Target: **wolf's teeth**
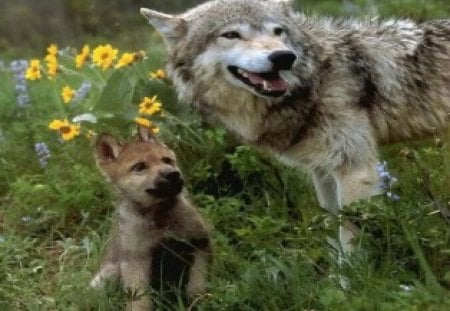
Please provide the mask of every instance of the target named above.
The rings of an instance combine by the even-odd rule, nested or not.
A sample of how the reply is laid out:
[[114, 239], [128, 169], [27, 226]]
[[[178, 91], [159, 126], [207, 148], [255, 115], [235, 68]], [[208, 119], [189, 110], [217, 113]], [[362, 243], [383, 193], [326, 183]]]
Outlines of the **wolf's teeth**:
[[238, 73], [245, 78], [248, 78], [249, 77], [247, 73], [242, 69], [238, 69]]
[[263, 82], [263, 89], [269, 91], [271, 91], [271, 88], [270, 88], [268, 83], [265, 79]]

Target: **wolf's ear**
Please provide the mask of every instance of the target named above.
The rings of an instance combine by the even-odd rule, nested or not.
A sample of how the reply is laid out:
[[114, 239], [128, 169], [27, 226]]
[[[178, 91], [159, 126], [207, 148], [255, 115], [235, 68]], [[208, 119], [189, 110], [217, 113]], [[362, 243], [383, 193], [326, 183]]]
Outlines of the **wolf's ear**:
[[95, 150], [95, 156], [99, 164], [111, 162], [115, 161], [119, 156], [123, 148], [121, 144], [113, 137], [107, 134], [101, 134], [96, 143]]
[[138, 135], [137, 136], [140, 141], [145, 142], [156, 142], [158, 141], [156, 136], [152, 129], [148, 127], [141, 125], [138, 124], [137, 127], [137, 131]]
[[145, 8], [141, 8], [140, 11], [142, 15], [148, 19], [149, 23], [155, 27], [163, 36], [169, 48], [186, 33], [187, 26], [185, 20], [177, 16], [166, 14], [156, 11]]

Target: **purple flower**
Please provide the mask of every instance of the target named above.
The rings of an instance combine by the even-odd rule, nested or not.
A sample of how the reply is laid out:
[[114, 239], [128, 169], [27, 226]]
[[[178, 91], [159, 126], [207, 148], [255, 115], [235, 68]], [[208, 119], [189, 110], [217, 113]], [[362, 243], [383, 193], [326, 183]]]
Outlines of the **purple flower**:
[[85, 99], [92, 86], [92, 84], [88, 81], [83, 81], [82, 85], [80, 87], [75, 93], [73, 101], [74, 103], [78, 103]]
[[39, 163], [42, 168], [43, 168], [47, 167], [48, 163], [48, 161], [51, 157], [50, 150], [49, 150], [47, 145], [43, 142], [39, 142], [35, 144], [35, 151], [38, 157]]
[[30, 103], [30, 98], [28, 94], [26, 81], [25, 77], [25, 73], [27, 69], [28, 65], [28, 61], [24, 60], [13, 60], [8, 67], [13, 74], [13, 78], [15, 83], [15, 90], [17, 95], [16, 100], [17, 98], [17, 104], [21, 107], [23, 107]]
[[398, 179], [394, 176], [391, 175], [388, 169], [386, 161], [384, 161], [376, 164], [376, 170], [379, 176], [380, 180], [378, 187], [384, 192], [387, 197], [394, 201], [397, 201], [401, 198], [396, 194], [391, 191], [391, 190], [394, 184], [397, 183]]
[[19, 93], [17, 97], [17, 103], [19, 107], [23, 107], [30, 103], [30, 98], [28, 94], [24, 93]]

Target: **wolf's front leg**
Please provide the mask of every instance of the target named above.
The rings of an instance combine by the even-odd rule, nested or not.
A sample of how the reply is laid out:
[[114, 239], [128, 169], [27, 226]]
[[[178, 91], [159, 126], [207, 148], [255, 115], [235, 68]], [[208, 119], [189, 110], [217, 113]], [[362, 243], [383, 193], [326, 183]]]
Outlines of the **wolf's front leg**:
[[331, 171], [324, 169], [315, 168], [311, 173], [314, 186], [318, 201], [321, 207], [327, 210], [330, 214], [337, 215], [339, 212], [339, 206], [337, 196], [337, 187], [335, 179]]
[[137, 295], [137, 299], [127, 303], [126, 310], [129, 311], [147, 311], [152, 310], [152, 303], [150, 297], [147, 292], [147, 289], [150, 285], [151, 258], [146, 257], [142, 258], [135, 258], [120, 262], [120, 267], [123, 285], [128, 290], [130, 290]]
[[189, 298], [193, 298], [197, 295], [204, 293], [206, 289], [206, 285], [208, 266], [211, 260], [211, 254], [209, 251], [201, 250], [197, 250], [194, 254], [194, 260], [189, 272], [189, 279], [186, 288], [186, 293]]
[[[367, 199], [374, 195], [378, 194], [378, 186], [379, 178], [376, 169], [376, 161], [374, 161], [358, 167], [346, 167], [341, 169], [336, 172], [335, 177], [337, 188], [337, 194], [339, 209], [341, 210], [346, 206], [352, 203], [360, 200]], [[339, 237], [342, 255], [349, 255], [353, 250], [352, 241], [360, 229], [352, 223], [347, 221], [340, 226], [339, 231]]]

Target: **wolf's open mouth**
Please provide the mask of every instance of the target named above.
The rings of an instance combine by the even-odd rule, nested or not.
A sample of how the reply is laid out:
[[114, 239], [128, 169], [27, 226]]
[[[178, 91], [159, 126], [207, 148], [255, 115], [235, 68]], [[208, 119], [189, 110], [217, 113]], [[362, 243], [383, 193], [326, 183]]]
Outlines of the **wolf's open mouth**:
[[278, 97], [283, 96], [287, 92], [288, 86], [287, 82], [279, 76], [279, 71], [273, 71], [261, 73], [251, 72], [235, 66], [229, 66], [228, 68], [231, 73], [239, 80], [248, 85], [254, 88], [256, 92], [264, 96]]

